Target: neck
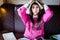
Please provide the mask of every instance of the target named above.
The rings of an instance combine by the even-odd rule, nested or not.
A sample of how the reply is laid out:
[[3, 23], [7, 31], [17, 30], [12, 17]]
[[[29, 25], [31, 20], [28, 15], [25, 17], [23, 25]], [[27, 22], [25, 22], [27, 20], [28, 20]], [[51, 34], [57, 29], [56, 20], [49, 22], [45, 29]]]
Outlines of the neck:
[[38, 15], [33, 15], [33, 18], [38, 18]]
[[35, 16], [39, 16], [37, 15], [32, 15]]

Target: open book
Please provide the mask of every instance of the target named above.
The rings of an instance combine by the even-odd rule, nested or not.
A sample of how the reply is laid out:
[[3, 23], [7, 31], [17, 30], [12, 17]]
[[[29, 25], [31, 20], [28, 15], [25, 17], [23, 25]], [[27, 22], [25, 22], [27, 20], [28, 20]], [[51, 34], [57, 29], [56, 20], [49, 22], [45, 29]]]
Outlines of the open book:
[[14, 32], [9, 32], [11, 33], [6, 33], [2, 34], [2, 35], [4, 39], [5, 40], [17, 40], [13, 33]]

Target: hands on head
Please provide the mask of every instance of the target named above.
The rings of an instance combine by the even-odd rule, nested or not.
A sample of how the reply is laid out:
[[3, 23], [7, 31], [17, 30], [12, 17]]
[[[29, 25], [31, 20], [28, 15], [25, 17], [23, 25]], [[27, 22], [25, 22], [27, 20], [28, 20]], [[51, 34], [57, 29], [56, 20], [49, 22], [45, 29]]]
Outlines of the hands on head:
[[30, 0], [30, 3], [34, 2], [32, 1], [37, 1], [41, 3], [43, 6], [44, 4], [42, 0]]

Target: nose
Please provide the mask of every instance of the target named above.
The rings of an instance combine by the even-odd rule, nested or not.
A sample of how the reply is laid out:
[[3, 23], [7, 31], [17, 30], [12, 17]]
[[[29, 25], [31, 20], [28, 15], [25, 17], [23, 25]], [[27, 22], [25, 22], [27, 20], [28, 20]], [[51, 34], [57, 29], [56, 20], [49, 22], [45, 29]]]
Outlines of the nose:
[[34, 8], [35, 13], [37, 10], [37, 8]]

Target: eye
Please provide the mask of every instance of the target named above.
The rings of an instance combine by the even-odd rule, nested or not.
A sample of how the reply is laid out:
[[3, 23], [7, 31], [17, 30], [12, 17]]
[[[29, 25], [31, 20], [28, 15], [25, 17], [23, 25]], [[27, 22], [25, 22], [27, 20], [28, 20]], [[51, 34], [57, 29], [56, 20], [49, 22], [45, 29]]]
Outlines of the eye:
[[37, 5], [36, 8], [39, 8]]
[[34, 7], [31, 8], [34, 9]]

